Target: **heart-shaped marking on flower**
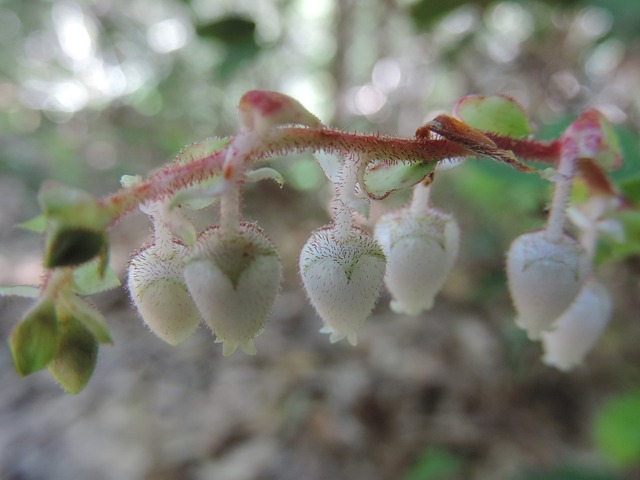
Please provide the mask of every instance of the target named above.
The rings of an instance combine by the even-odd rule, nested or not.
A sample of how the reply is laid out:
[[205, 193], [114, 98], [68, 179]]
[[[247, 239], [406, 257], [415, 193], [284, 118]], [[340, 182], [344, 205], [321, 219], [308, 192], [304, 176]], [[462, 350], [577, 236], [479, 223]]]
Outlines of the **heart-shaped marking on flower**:
[[274, 247], [264, 232], [256, 224], [244, 223], [240, 225], [240, 233], [226, 236], [218, 226], [211, 227], [200, 235], [194, 248], [186, 263], [184, 274], [188, 288], [205, 321], [219, 341], [223, 343], [223, 356], [231, 355], [239, 346], [246, 354], [255, 354], [256, 350], [252, 339], [262, 332], [280, 287], [282, 273], [281, 262]]
[[382, 286], [385, 268], [385, 257], [380, 247], [370, 235], [360, 228], [352, 227], [347, 237], [337, 235], [335, 228], [330, 225], [313, 232], [301, 251], [299, 264], [302, 281], [311, 303], [325, 323], [322, 332], [331, 334], [330, 341], [335, 342], [345, 338], [353, 345], [357, 345], [357, 332], [372, 311]]
[[435, 296], [441, 288], [457, 257], [459, 246], [459, 227], [453, 216], [431, 208], [424, 212], [413, 212], [408, 207], [383, 215], [375, 226], [375, 237], [382, 248], [387, 260], [385, 283], [392, 296], [391, 309], [397, 313], [415, 315], [432, 308]]
[[544, 230], [527, 233], [520, 236], [512, 243], [507, 256], [507, 272], [509, 289], [518, 315], [516, 321], [518, 326], [527, 331], [529, 338], [533, 340], [539, 339], [541, 332], [551, 329], [554, 322], [572, 303], [583, 285], [589, 271], [589, 259], [584, 249], [577, 241], [566, 235], [561, 236], [559, 240], [553, 242], [548, 240]]

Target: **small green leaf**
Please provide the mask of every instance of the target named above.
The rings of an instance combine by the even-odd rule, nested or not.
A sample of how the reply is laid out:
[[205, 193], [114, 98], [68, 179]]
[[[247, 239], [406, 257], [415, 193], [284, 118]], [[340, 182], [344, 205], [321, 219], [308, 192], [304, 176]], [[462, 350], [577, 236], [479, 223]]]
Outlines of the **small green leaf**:
[[84, 264], [73, 270], [73, 291], [80, 295], [91, 295], [116, 288], [120, 285], [120, 281], [113, 270], [107, 266], [103, 273], [102, 270], [101, 259], [99, 258]]
[[598, 412], [593, 425], [593, 433], [595, 442], [599, 449], [613, 462], [622, 466], [640, 466], [640, 390], [632, 393], [625, 394], [611, 400]]
[[499, 95], [488, 96], [478, 95], [468, 95], [459, 100], [454, 108], [454, 115], [469, 125], [480, 130], [514, 138], [525, 137], [531, 133], [526, 113], [522, 107], [513, 99], [507, 96]]
[[46, 229], [46, 217], [43, 213], [37, 216], [32, 218], [31, 219], [16, 225], [17, 228], [21, 228], [36, 233], [43, 233]]
[[435, 165], [434, 163], [428, 164], [420, 162], [376, 162], [368, 166], [364, 173], [363, 182], [363, 187], [370, 198], [378, 200], [386, 197], [394, 191], [410, 187], [418, 183], [426, 177], [433, 169]]
[[90, 331], [79, 321], [73, 317], [69, 317], [61, 321], [59, 346], [54, 358], [48, 365], [49, 372], [67, 393], [78, 394], [85, 386], [93, 373], [96, 363], [98, 351], [98, 343]]
[[12, 286], [0, 287], [0, 297], [5, 296], [18, 296], [27, 298], [31, 298], [35, 299], [39, 297], [40, 290], [37, 286], [23, 285], [19, 285], [17, 286]]
[[32, 310], [27, 313], [22, 321], [15, 326], [9, 337], [9, 344], [16, 370], [21, 375], [28, 375], [45, 367], [55, 355], [58, 348], [59, 339], [57, 318], [53, 302], [49, 299], [42, 299]]
[[107, 238], [105, 233], [101, 231], [97, 231], [87, 230], [83, 228], [64, 226], [59, 226], [48, 234], [45, 251], [44, 264], [46, 268], [50, 268], [79, 265], [95, 258], [103, 251], [107, 242]]

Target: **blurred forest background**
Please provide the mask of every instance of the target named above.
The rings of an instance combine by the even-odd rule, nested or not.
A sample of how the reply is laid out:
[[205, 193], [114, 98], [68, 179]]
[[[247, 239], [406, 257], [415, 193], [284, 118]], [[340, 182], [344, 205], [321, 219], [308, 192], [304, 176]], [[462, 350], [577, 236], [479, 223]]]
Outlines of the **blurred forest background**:
[[[301, 291], [296, 270], [297, 254], [311, 231], [329, 221], [325, 208], [331, 192], [312, 157], [301, 155], [271, 162], [286, 177], [285, 189], [265, 183], [247, 189], [247, 217], [259, 221], [279, 248], [285, 265], [285, 284], [266, 332], [257, 339], [258, 355], [224, 358], [205, 327], [176, 349], [150, 335], [131, 309], [124, 288], [95, 298], [108, 319], [116, 344], [101, 349], [96, 373], [79, 396], [66, 396], [45, 372], [21, 380], [15, 375], [5, 340], [29, 302], [0, 298], [0, 476], [3, 480], [66, 479], [320, 480], [383, 479], [631, 480], [640, 478], [640, 298], [638, 244], [602, 245], [598, 273], [612, 291], [615, 307], [612, 323], [584, 365], [565, 375], [540, 363], [540, 347], [515, 328], [503, 270], [504, 253], [514, 236], [542, 225], [549, 189], [546, 182], [482, 160], [441, 174], [434, 187], [437, 207], [456, 213], [464, 233], [459, 260], [432, 313], [414, 318], [391, 314], [385, 295], [361, 334], [359, 346], [330, 345]], [[277, 90], [297, 98], [326, 124], [345, 129], [408, 136], [437, 113], [450, 112], [455, 100], [468, 93], [509, 93], [525, 106], [540, 138], [554, 137], [585, 107], [597, 107], [617, 125], [626, 161], [611, 177], [620, 185], [640, 178], [640, 2], [634, 0], [461, 1], [457, 0], [61, 0], [38, 1], [0, 0], [0, 285], [37, 283], [41, 272], [39, 238], [13, 226], [37, 214], [36, 193], [42, 181], [52, 178], [102, 196], [117, 189], [122, 174], [143, 174], [170, 160], [183, 145], [209, 137], [233, 134], [237, 126], [236, 105], [243, 92], [253, 89]], [[112, 266], [123, 277], [128, 255], [148, 239], [147, 219], [134, 213], [115, 228]], [[375, 208], [378, 213], [403, 201], [397, 197]]]

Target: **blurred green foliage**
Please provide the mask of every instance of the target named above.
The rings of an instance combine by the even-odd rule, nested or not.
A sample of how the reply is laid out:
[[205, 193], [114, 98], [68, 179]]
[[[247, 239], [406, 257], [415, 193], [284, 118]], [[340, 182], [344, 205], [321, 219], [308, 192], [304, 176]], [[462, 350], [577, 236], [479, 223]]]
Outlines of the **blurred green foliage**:
[[593, 438], [600, 451], [614, 464], [625, 467], [640, 466], [640, 392], [636, 391], [620, 395], [609, 400], [596, 415], [593, 425]]
[[445, 450], [434, 447], [427, 447], [403, 477], [403, 480], [448, 480], [456, 478], [462, 473], [464, 464], [463, 459]]

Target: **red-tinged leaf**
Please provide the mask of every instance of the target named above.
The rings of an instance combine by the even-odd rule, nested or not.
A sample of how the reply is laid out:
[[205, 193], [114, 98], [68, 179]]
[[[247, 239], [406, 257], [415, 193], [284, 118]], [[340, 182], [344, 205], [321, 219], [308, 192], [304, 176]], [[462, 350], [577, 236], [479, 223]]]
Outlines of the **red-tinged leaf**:
[[480, 156], [489, 157], [504, 163], [522, 172], [532, 172], [534, 169], [518, 161], [511, 151], [501, 149], [489, 138], [481, 131], [468, 125], [461, 121], [449, 115], [440, 115], [416, 131], [416, 137], [421, 138], [428, 138], [431, 131], [455, 143]]
[[596, 194], [610, 196], [615, 196], [618, 194], [602, 169], [594, 160], [587, 158], [580, 158], [577, 163], [578, 171], [582, 179], [584, 180], [587, 187], [592, 194]]
[[301, 103], [289, 96], [277, 92], [254, 90], [246, 93], [241, 97], [238, 107], [242, 124], [251, 130], [263, 132], [273, 127], [290, 124], [296, 124], [320, 129], [322, 125], [318, 118], [308, 111]]

